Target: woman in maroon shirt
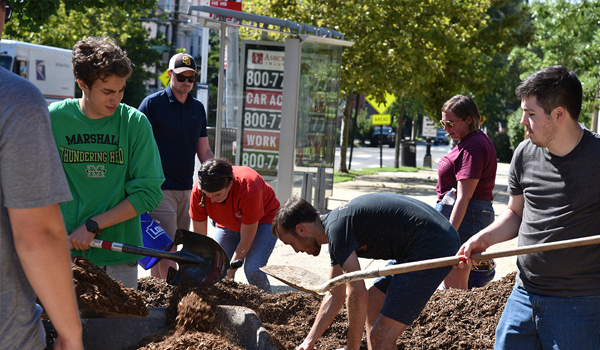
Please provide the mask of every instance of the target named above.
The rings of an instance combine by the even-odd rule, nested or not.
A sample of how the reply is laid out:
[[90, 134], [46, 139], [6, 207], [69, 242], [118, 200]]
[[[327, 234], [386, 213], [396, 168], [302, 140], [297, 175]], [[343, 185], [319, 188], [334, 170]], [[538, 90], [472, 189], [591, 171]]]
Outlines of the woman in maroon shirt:
[[[497, 161], [495, 148], [491, 140], [479, 127], [481, 120], [481, 115], [473, 100], [469, 97], [464, 95], [456, 95], [446, 102], [441, 109], [442, 113], [441, 123], [452, 139], [460, 142], [445, 156], [438, 162], [438, 181], [436, 190], [438, 198], [436, 209], [444, 215], [458, 232], [462, 243], [466, 242], [470, 237], [494, 221], [494, 212], [492, 204], [496, 173]], [[469, 268], [462, 269], [453, 269], [443, 282], [446, 288], [468, 289]], [[456, 189], [454, 196], [454, 201], [442, 201], [445, 194]]]

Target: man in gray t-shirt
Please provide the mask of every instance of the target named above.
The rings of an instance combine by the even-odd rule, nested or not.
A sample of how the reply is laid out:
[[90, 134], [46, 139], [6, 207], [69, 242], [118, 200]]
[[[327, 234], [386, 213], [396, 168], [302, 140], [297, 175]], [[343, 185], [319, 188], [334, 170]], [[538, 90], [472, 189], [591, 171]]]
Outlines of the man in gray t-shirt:
[[[527, 139], [520, 144], [513, 155], [509, 178], [509, 207], [489, 226], [473, 237], [460, 248], [458, 255], [468, 257], [473, 253], [484, 251], [491, 245], [517, 237], [520, 247], [597, 235], [597, 226], [600, 221], [600, 186], [596, 183], [600, 170], [600, 136], [582, 127], [578, 122], [582, 101], [582, 87], [575, 73], [562, 66], [553, 66], [541, 70], [524, 79], [516, 90], [523, 112], [521, 123], [526, 129]], [[600, 349], [600, 256], [598, 244], [580, 247], [521, 255], [517, 259], [518, 272], [515, 285], [496, 330], [495, 349]]]
[[[33, 84], [0, 66], [0, 348], [5, 349], [43, 349], [45, 345], [45, 335], [40, 316], [43, 309], [35, 302], [37, 294], [58, 334], [54, 349], [83, 349], [80, 323], [72, 278], [70, 258], [66, 231], [58, 203], [72, 200], [56, 149], [50, 126], [49, 113], [43, 96]], [[7, 1], [0, 0], [0, 35], [3, 29], [7, 11], [12, 11]]]

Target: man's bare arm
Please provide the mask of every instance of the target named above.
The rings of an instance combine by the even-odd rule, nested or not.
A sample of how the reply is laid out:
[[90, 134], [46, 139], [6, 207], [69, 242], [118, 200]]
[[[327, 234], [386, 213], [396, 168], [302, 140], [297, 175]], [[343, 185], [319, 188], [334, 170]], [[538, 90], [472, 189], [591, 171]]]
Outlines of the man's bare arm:
[[72, 277], [70, 254], [68, 247], [67, 235], [58, 203], [44, 207], [27, 209], [15, 209], [9, 208], [8, 212], [13, 233], [15, 247], [20, 261], [28, 280], [41, 302], [58, 334], [57, 343], [59, 349], [83, 349], [82, 340], [82, 331]]

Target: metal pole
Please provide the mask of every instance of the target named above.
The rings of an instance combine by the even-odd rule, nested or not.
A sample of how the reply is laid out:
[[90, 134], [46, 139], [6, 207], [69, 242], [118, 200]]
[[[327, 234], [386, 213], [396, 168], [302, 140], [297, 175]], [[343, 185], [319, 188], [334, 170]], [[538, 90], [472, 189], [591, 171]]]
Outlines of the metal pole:
[[221, 136], [220, 138], [222, 127], [223, 101], [223, 90], [225, 85], [224, 76], [224, 63], [226, 39], [226, 29], [227, 25], [222, 22], [220, 32], [220, 40], [219, 44], [220, 48], [219, 67], [219, 72], [218, 89], [216, 117], [215, 150], [215, 157], [219, 159], [222, 155], [221, 148]]
[[171, 36], [170, 55], [169, 59], [175, 55], [176, 54], [177, 42], [178, 22], [179, 4], [179, 0], [175, 0], [173, 14], [171, 21], [171, 27], [172, 31]]
[[202, 58], [201, 65], [201, 70], [200, 83], [206, 83], [207, 81], [208, 56], [209, 46], [209, 28], [204, 27], [202, 30], [202, 39], [201, 54]]
[[379, 126], [380, 134], [379, 136], [380, 140], [379, 144], [380, 148], [380, 168], [382, 168], [383, 167], [382, 162], [382, 153], [383, 143], [382, 126], [384, 125], [381, 125]]
[[424, 158], [423, 164], [423, 168], [424, 167], [432, 168], [432, 164], [431, 147], [431, 142], [432, 140], [429, 136], [426, 140], [426, 154]]
[[350, 153], [348, 165], [348, 170], [352, 169], [351, 168], [352, 159], [353, 151], [354, 146], [355, 132], [357, 125], [357, 116], [359, 95], [355, 92], [354, 91], [356, 101], [356, 105], [355, 109], [353, 125], [351, 141]]

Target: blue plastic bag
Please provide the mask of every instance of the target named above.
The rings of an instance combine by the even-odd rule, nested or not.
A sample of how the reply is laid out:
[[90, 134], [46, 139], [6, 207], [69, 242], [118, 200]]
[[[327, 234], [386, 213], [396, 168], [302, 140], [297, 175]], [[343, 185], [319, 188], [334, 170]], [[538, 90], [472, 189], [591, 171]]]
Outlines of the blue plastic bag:
[[[154, 249], [165, 251], [170, 251], [173, 245], [173, 241], [163, 228], [154, 220], [150, 216], [147, 212], [141, 215], [141, 227], [144, 247]], [[138, 261], [138, 264], [147, 270], [156, 265], [161, 259], [152, 257], [144, 257]]]

